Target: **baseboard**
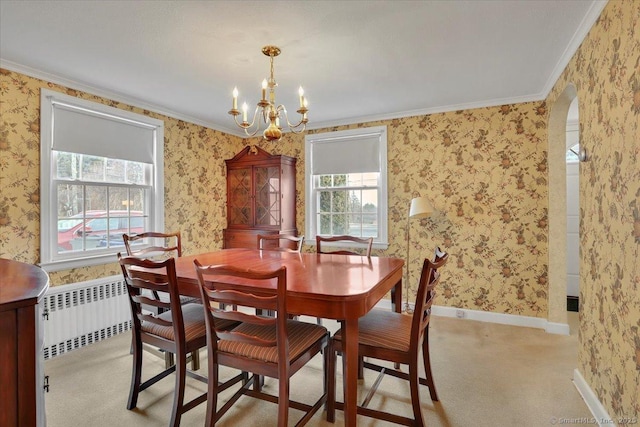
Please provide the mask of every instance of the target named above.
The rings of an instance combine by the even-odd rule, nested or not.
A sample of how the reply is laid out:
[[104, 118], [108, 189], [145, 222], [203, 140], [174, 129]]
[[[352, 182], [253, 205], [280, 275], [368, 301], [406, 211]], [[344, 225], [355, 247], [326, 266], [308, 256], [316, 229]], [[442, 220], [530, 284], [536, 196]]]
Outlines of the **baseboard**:
[[[433, 305], [432, 312], [434, 316], [450, 317], [494, 323], [516, 326], [544, 329], [547, 333], [563, 335], [570, 335], [569, 324], [550, 322], [546, 319], [526, 316], [482, 311], [443, 306], [439, 306]], [[381, 308], [390, 308], [390, 300], [382, 300], [376, 305]]]
[[596, 423], [600, 426], [607, 426], [616, 425], [593, 391], [587, 383], [579, 371], [575, 368], [573, 382], [593, 416], [593, 420], [585, 420], [585, 423], [594, 424]]
[[441, 306], [433, 306], [433, 314], [437, 316], [450, 317], [454, 317], [485, 322], [503, 324], [508, 325], [543, 329], [548, 333], [564, 335], [569, 335], [569, 325], [565, 324], [550, 322], [545, 319], [528, 316], [489, 312], [483, 311]]

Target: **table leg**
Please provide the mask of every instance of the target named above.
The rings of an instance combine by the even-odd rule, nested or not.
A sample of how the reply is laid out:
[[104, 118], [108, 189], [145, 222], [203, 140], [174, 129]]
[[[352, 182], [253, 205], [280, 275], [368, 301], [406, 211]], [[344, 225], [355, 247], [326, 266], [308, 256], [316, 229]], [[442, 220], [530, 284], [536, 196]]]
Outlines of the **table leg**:
[[[391, 289], [391, 294], [392, 310], [398, 313], [401, 313], [403, 308], [402, 305], [402, 280], [400, 279], [396, 285]], [[400, 369], [400, 363], [395, 362], [393, 367], [396, 369]]]
[[402, 313], [402, 280], [399, 280], [397, 284], [391, 289], [391, 296], [392, 310], [398, 313]]
[[358, 335], [358, 318], [351, 318], [344, 321], [343, 334], [343, 348], [344, 368], [343, 377], [344, 385], [344, 410], [345, 426], [356, 426], [357, 410], [358, 360], [358, 345], [357, 341]]

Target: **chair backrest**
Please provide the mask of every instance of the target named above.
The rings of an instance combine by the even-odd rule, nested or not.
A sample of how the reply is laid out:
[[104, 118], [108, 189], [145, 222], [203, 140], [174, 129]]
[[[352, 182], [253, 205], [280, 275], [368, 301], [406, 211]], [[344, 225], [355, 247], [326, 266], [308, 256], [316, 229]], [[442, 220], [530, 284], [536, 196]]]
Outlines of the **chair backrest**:
[[[239, 342], [260, 347], [278, 347], [278, 360], [289, 360], [286, 322], [288, 318], [286, 306], [286, 267], [283, 266], [273, 271], [264, 271], [242, 270], [228, 265], [202, 266], [196, 259], [194, 262], [200, 286], [202, 300], [206, 308], [206, 319], [208, 335], [212, 338], [211, 344], [213, 351], [217, 350], [217, 340], [225, 340]], [[226, 320], [242, 322], [246, 325], [253, 325], [257, 327], [275, 325], [276, 333], [271, 340], [265, 340], [249, 333], [239, 333], [221, 327], [221, 320]], [[249, 281], [254, 285], [261, 282], [269, 282], [269, 286], [260, 290], [260, 294], [241, 291], [237, 289], [237, 284]], [[243, 312], [234, 307], [238, 306], [259, 309], [255, 312], [269, 310], [275, 312], [275, 317], [252, 314], [248, 311]], [[276, 289], [272, 286], [275, 281]]]
[[[332, 236], [330, 237], [316, 236], [316, 247], [317, 253], [333, 254], [356, 255], [360, 255], [370, 257], [371, 255], [371, 250], [373, 242], [373, 238], [362, 238], [346, 235], [339, 236]], [[322, 243], [342, 242], [353, 242], [361, 245], [365, 245], [366, 249], [363, 253], [345, 250], [327, 251], [322, 249]]]
[[[287, 252], [295, 252], [299, 253], [302, 251], [302, 247], [304, 236], [295, 236], [279, 234], [262, 235], [258, 233], [257, 237], [258, 247], [260, 249], [275, 250]], [[291, 247], [295, 245], [295, 249]]]
[[448, 262], [448, 254], [437, 248], [434, 260], [425, 259], [423, 264], [416, 300], [415, 310], [413, 314], [411, 336], [411, 345], [416, 347], [416, 352], [421, 344], [424, 332], [428, 326], [430, 319], [432, 305], [436, 295], [436, 287], [439, 282], [441, 276], [438, 270]]
[[[154, 261], [133, 256], [124, 257], [118, 252], [118, 258], [126, 285], [131, 309], [133, 326], [136, 330], [141, 331], [143, 321], [159, 327], [173, 327], [175, 341], [184, 343], [184, 323], [178, 291], [174, 257], [161, 261]], [[151, 281], [131, 276], [130, 270], [133, 266], [151, 269], [166, 269], [167, 282]], [[145, 291], [158, 292], [168, 295], [168, 301], [152, 297]], [[165, 315], [161, 320], [154, 312], [161, 313], [171, 309], [171, 321], [167, 320]], [[152, 311], [146, 309], [150, 306], [156, 309]], [[145, 305], [145, 312], [142, 311], [142, 305]]]
[[[169, 233], [155, 232], [146, 232], [132, 235], [124, 234], [123, 239], [127, 255], [139, 257], [156, 256], [164, 257], [171, 256], [182, 257], [181, 233], [178, 231]], [[143, 246], [144, 238], [148, 244]]]
[[[434, 279], [434, 277], [437, 273], [437, 269], [441, 266], [442, 266], [447, 263], [448, 254], [445, 252], [441, 251], [440, 247], [436, 247], [434, 253], [434, 260], [432, 263], [432, 267], [436, 267], [431, 269], [431, 272], [429, 278], [430, 281]], [[442, 263], [442, 260], [444, 260], [444, 263]]]

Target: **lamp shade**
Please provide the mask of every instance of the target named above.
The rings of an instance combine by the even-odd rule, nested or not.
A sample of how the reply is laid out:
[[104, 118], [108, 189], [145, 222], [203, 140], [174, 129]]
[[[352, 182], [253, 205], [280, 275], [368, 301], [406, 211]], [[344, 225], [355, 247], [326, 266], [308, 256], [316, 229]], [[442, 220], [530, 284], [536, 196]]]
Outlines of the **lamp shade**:
[[432, 203], [425, 197], [412, 198], [410, 207], [409, 216], [411, 218], [423, 218], [431, 216], [434, 211]]

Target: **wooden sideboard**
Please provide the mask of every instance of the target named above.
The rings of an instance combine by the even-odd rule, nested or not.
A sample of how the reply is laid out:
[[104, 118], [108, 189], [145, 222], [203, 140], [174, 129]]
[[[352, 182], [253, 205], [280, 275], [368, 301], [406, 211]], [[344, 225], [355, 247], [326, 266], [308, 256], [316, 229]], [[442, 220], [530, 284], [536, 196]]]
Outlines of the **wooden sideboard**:
[[46, 272], [36, 266], [6, 259], [0, 259], [0, 362], [0, 422], [0, 426], [45, 426], [43, 379], [43, 346], [41, 301], [49, 286], [49, 278]]
[[227, 228], [223, 230], [224, 248], [257, 248], [257, 234], [280, 234], [297, 235], [296, 222], [296, 158], [283, 155], [273, 155], [255, 146], [248, 146], [231, 159], [225, 160], [227, 169]]

